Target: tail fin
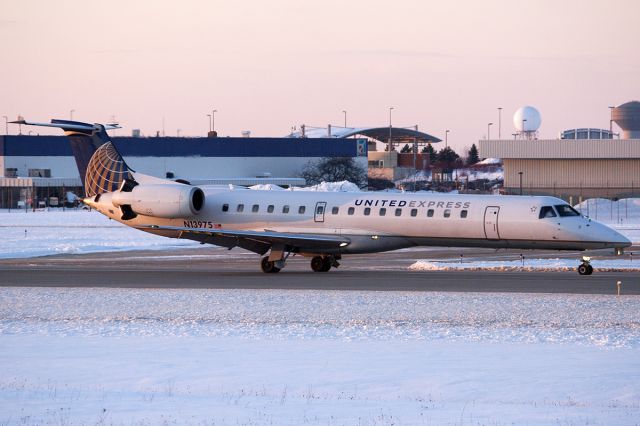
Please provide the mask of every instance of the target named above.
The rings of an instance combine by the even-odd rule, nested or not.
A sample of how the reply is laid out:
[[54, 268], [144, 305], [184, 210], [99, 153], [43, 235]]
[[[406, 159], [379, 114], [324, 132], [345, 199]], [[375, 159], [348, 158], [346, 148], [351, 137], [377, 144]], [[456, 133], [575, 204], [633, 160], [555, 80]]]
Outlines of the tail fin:
[[117, 191], [125, 180], [133, 180], [132, 172], [112, 142], [106, 131], [120, 127], [116, 125], [90, 124], [74, 121], [54, 119], [49, 123], [42, 123], [28, 122], [24, 120], [16, 121], [11, 123], [51, 127], [57, 127], [63, 129], [70, 140], [71, 146], [87, 198], [98, 194]]

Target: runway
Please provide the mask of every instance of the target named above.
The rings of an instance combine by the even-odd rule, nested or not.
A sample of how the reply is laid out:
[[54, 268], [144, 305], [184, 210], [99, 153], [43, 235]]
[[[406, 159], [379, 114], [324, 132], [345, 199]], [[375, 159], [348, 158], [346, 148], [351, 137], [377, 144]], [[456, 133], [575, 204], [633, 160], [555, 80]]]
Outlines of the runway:
[[[590, 276], [581, 276], [574, 272], [544, 272], [444, 271], [412, 272], [406, 268], [417, 259], [424, 257], [453, 257], [454, 253], [447, 249], [416, 251], [402, 251], [347, 257], [342, 262], [342, 266], [327, 273], [315, 273], [310, 270], [307, 259], [293, 259], [288, 261], [286, 268], [277, 274], [263, 274], [258, 267], [259, 257], [245, 252], [230, 252], [216, 248], [202, 250], [183, 250], [176, 252], [138, 252], [83, 255], [65, 255], [0, 261], [0, 286], [39, 287], [185, 288], [237, 289], [345, 290], [382, 291], [508, 292], [539, 293], [617, 294], [616, 282], [622, 281], [622, 295], [640, 295], [640, 272], [596, 272]], [[515, 253], [480, 250], [465, 250], [465, 258], [507, 256], [515, 257]], [[547, 252], [538, 252], [536, 256], [545, 256]], [[557, 252], [551, 252], [553, 256], [558, 256]]]

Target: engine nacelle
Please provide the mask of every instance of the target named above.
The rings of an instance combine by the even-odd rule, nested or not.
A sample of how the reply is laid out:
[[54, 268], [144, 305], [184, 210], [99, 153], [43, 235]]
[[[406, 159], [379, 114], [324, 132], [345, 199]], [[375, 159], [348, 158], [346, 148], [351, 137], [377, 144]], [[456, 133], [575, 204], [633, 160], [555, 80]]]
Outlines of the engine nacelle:
[[194, 215], [199, 213], [203, 207], [205, 198], [204, 193], [200, 188], [181, 184], [143, 184], [135, 186], [130, 192], [117, 191], [112, 194], [112, 202], [114, 206], [119, 207], [124, 211], [127, 205], [134, 213], [142, 215], [164, 218], [179, 218]]

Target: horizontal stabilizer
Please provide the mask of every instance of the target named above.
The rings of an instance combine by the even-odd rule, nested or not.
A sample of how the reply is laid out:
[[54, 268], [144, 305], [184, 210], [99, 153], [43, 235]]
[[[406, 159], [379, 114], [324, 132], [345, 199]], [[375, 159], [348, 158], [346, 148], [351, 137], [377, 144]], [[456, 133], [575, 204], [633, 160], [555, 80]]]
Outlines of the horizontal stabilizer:
[[52, 119], [50, 123], [33, 122], [22, 119], [22, 120], [11, 121], [10, 123], [15, 124], [28, 125], [44, 127], [49, 127], [60, 128], [66, 131], [88, 133], [95, 131], [117, 129], [122, 128], [117, 124], [113, 123], [104, 125], [98, 124], [92, 124], [81, 122], [68, 120]]

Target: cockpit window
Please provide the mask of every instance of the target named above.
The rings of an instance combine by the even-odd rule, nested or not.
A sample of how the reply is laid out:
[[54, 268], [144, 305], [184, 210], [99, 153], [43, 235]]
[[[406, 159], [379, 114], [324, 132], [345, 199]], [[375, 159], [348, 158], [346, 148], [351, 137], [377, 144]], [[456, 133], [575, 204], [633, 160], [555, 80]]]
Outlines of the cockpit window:
[[556, 205], [555, 207], [558, 212], [559, 216], [563, 217], [576, 216], [580, 216], [580, 213], [578, 212], [568, 204], [564, 204], [566, 205]]
[[552, 206], [544, 206], [540, 208], [539, 219], [556, 217], [556, 214]]

